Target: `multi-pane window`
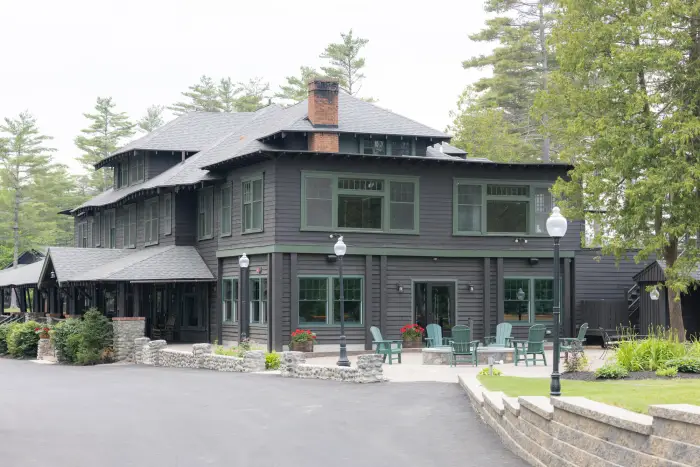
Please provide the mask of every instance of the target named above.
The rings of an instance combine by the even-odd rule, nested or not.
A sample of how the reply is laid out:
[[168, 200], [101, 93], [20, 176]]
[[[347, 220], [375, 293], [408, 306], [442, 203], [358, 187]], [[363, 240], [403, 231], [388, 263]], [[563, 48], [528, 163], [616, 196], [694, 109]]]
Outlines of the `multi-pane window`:
[[419, 221], [418, 216], [418, 179], [405, 177], [386, 177], [350, 176], [307, 172], [302, 175], [302, 229], [344, 229], [382, 231], [402, 233], [417, 233]]
[[547, 187], [524, 184], [508, 184], [492, 183], [486, 184], [464, 181], [455, 181], [453, 214], [454, 218], [454, 233], [469, 234], [537, 234], [542, 235], [546, 233], [545, 225], [552, 208], [552, 197]]
[[101, 221], [101, 217], [100, 213], [96, 213], [94, 217], [93, 234], [93, 245], [97, 247], [101, 245], [101, 235], [102, 237], [101, 230], [102, 226]]
[[124, 242], [124, 248], [135, 248], [136, 244], [137, 220], [136, 216], [137, 214], [136, 205], [131, 205], [126, 206], [126, 211], [122, 225], [123, 230]]
[[80, 222], [78, 225], [77, 247], [85, 248], [88, 246], [87, 243], [87, 222]]
[[[299, 279], [299, 325], [311, 325], [340, 324], [340, 281], [338, 277], [305, 277]], [[343, 281], [344, 291], [344, 314], [345, 322], [351, 324], [361, 324], [363, 320], [363, 279], [359, 277], [344, 277]]]
[[94, 246], [93, 241], [94, 218], [90, 217], [87, 222], [87, 245], [88, 247], [92, 247]]
[[163, 231], [164, 235], [170, 235], [172, 232], [172, 197], [171, 193], [165, 193], [163, 200], [163, 208], [164, 212], [163, 219]]
[[118, 173], [118, 178], [117, 187], [126, 187], [129, 183], [129, 163], [125, 160], [118, 165], [119, 170]]
[[158, 197], [145, 201], [144, 226], [144, 231], [145, 245], [152, 245], [158, 243], [159, 228], [158, 207]]
[[228, 279], [224, 278], [222, 282], [223, 320], [224, 323], [232, 323], [238, 321], [237, 305], [238, 297], [238, 279]]
[[222, 236], [231, 234], [231, 221], [232, 217], [231, 212], [232, 201], [231, 196], [231, 185], [224, 185], [221, 189], [220, 218], [220, 233]]
[[263, 230], [263, 177], [258, 177], [253, 179], [242, 181], [242, 230], [244, 233], [249, 232], [259, 232]]
[[129, 164], [129, 184], [133, 184], [144, 180], [144, 155], [137, 155]]
[[213, 232], [213, 189], [210, 187], [199, 191], [198, 196], [198, 216], [197, 220], [198, 224], [198, 239], [205, 239], [212, 238]]
[[104, 238], [103, 239], [103, 246], [107, 248], [116, 248], [116, 231], [115, 210], [109, 210], [104, 213], [104, 218], [102, 222]]
[[506, 278], [504, 281], [504, 320], [514, 323], [528, 323], [553, 320], [553, 311], [554, 297], [553, 280], [550, 278]]
[[391, 155], [396, 156], [408, 155], [412, 155], [412, 139], [403, 139], [399, 140], [395, 139], [390, 141], [390, 147]]
[[370, 155], [386, 155], [386, 139], [378, 139], [364, 138], [362, 141], [362, 153]]
[[250, 278], [250, 323], [257, 324], [265, 324], [267, 321], [267, 278]]

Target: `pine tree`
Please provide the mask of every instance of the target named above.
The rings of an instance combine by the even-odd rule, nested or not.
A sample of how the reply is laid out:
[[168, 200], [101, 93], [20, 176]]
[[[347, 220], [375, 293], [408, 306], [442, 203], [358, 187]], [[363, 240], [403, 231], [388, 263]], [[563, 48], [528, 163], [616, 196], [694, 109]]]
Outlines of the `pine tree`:
[[238, 83], [240, 88], [241, 96], [236, 99], [236, 110], [240, 112], [253, 112], [263, 107], [269, 103], [264, 101], [266, 100], [269, 89], [269, 83], [263, 81], [260, 77], [250, 79], [247, 83]]
[[560, 21], [553, 33], [553, 43], [562, 69], [552, 74], [549, 91], [541, 95], [537, 103], [538, 112], [550, 115], [548, 128], [562, 144], [562, 157], [577, 161], [568, 181], [558, 181], [553, 190], [572, 218], [585, 218], [605, 227], [595, 234], [594, 243], [602, 246], [602, 252], [622, 257], [631, 249], [639, 249], [637, 259], [653, 255], [664, 260], [670, 324], [682, 340], [686, 336], [679, 295], [697, 284], [692, 275], [700, 259], [699, 239], [695, 233], [700, 231], [700, 94], [700, 4], [694, 0], [655, 1], [637, 0], [561, 0]]
[[137, 126], [139, 130], [144, 132], [149, 133], [158, 128], [162, 126], [164, 122], [162, 115], [164, 110], [164, 107], [160, 105], [150, 105], [146, 111], [146, 115], [137, 122]]
[[81, 130], [83, 134], [75, 138], [75, 144], [84, 153], [76, 159], [81, 163], [88, 173], [90, 178], [89, 184], [92, 191], [102, 192], [113, 186], [113, 174], [108, 170], [94, 171], [94, 165], [118, 149], [125, 138], [131, 137], [134, 133], [134, 124], [130, 122], [126, 113], [114, 111], [116, 106], [111, 97], [105, 98], [98, 97], [95, 106], [95, 113], [88, 113], [82, 114], [91, 122], [88, 128]]
[[[0, 137], [3, 141], [0, 146], [0, 178], [2, 185], [8, 188], [10, 197], [12, 218], [11, 222], [13, 235], [12, 241], [13, 249], [13, 268], [18, 267], [19, 249], [29, 246], [31, 239], [28, 235], [22, 235], [20, 218], [25, 221], [24, 208], [33, 201], [28, 193], [29, 189], [35, 178], [46, 172], [51, 160], [50, 153], [55, 150], [44, 145], [51, 137], [41, 134], [35, 118], [27, 112], [23, 112], [16, 118], [4, 118], [4, 124], [0, 124]], [[13, 303], [15, 298], [13, 293]]]
[[217, 97], [219, 104], [219, 109], [225, 112], [236, 112], [238, 109], [238, 96], [242, 90], [241, 86], [234, 83], [230, 77], [222, 78], [217, 89]]
[[550, 137], [542, 132], [542, 122], [546, 123], [546, 115], [542, 115], [540, 120], [532, 118], [530, 112], [537, 93], [547, 89], [548, 76], [556, 66], [555, 55], [547, 43], [554, 21], [553, 11], [554, 0], [486, 0], [484, 8], [486, 12], [500, 15], [486, 21], [486, 29], [470, 36], [471, 40], [478, 42], [499, 42], [490, 54], [473, 57], [463, 62], [464, 69], [489, 67], [493, 72], [492, 76], [479, 79], [473, 86], [477, 94], [470, 112], [488, 109], [490, 113], [501, 112], [500, 118], [507, 120], [513, 134], [522, 139], [521, 146], [528, 151], [522, 155], [526, 160], [538, 154], [544, 162], [550, 160]]
[[293, 103], [297, 103], [305, 100], [308, 96], [308, 82], [320, 75], [314, 68], [303, 66], [299, 68], [301, 73], [297, 76], [286, 76], [286, 84], [280, 86], [280, 91], [274, 96], [285, 101], [290, 101]]
[[329, 44], [320, 56], [321, 57], [329, 60], [330, 66], [321, 68], [324, 73], [329, 77], [338, 79], [340, 88], [352, 95], [358, 94], [361, 88], [361, 81], [366, 77], [362, 71], [365, 65], [365, 58], [358, 56], [369, 40], [353, 36], [352, 28], [347, 34], [341, 33], [342, 42]]
[[219, 89], [212, 79], [205, 75], [201, 75], [199, 83], [188, 87], [189, 91], [182, 92], [182, 94], [187, 100], [178, 102], [167, 108], [173, 111], [177, 115], [181, 115], [188, 112], [197, 111], [217, 112], [222, 110], [221, 103], [219, 99]]

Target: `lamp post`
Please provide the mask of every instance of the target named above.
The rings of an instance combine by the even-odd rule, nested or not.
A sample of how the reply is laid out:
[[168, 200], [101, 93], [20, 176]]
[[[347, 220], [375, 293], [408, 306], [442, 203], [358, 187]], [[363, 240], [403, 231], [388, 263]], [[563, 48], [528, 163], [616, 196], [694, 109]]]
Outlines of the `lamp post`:
[[553, 371], [551, 375], [550, 392], [550, 396], [561, 396], [561, 391], [559, 367], [560, 353], [560, 311], [561, 307], [560, 302], [560, 271], [559, 244], [560, 240], [565, 234], [567, 230], [567, 221], [565, 217], [561, 215], [558, 207], [554, 207], [551, 214], [546, 223], [547, 233], [553, 238], [554, 244], [554, 254], [553, 258], [554, 264], [553, 291], [554, 339]]
[[344, 324], [344, 294], [343, 271], [343, 258], [346, 252], [347, 247], [343, 241], [343, 237], [339, 236], [334, 246], [334, 252], [339, 261], [339, 267], [340, 317], [340, 343], [338, 366], [349, 367], [350, 363], [347, 356], [346, 340]]
[[247, 329], [249, 320], [248, 316], [249, 304], [249, 259], [245, 253], [239, 258], [239, 269], [240, 267], [239, 275], [240, 283], [239, 287], [241, 300], [241, 309], [239, 315], [239, 326], [240, 340], [239, 344], [245, 340], [247, 336]]

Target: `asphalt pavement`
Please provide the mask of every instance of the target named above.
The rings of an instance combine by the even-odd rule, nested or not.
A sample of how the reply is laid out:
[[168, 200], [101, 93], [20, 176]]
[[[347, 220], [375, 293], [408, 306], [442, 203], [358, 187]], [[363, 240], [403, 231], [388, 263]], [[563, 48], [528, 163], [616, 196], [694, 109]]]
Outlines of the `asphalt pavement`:
[[507, 450], [490, 428], [477, 417], [463, 391], [454, 383], [421, 382], [362, 385], [327, 381], [288, 379], [270, 375], [221, 373], [209, 371], [125, 365], [103, 365], [92, 367], [73, 367], [0, 359], [0, 467], [113, 467], [142, 466], [194, 467], [203, 466], [251, 467], [374, 466], [468, 467], [525, 466], [524, 462]]

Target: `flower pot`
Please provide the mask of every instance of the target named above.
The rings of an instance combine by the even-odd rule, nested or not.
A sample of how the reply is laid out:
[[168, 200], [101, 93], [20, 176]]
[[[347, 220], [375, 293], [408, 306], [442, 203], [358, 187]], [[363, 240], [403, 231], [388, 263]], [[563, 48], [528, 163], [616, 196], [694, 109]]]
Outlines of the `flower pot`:
[[420, 348], [424, 345], [423, 344], [421, 339], [403, 339], [403, 348]]
[[313, 341], [309, 340], [305, 342], [291, 342], [290, 346], [290, 350], [292, 351], [305, 352], [313, 352]]

